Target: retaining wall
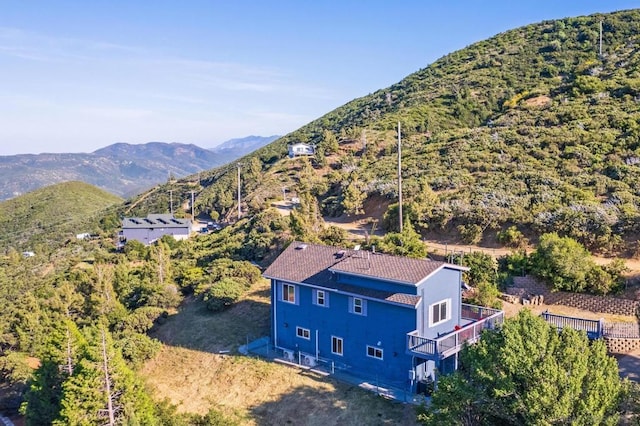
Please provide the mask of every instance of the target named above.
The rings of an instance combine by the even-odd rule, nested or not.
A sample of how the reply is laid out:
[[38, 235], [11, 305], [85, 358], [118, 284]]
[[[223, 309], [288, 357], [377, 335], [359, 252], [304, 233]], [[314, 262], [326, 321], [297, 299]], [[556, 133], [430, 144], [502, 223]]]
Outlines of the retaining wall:
[[640, 338], [604, 338], [609, 353], [614, 354], [624, 354], [640, 349]]

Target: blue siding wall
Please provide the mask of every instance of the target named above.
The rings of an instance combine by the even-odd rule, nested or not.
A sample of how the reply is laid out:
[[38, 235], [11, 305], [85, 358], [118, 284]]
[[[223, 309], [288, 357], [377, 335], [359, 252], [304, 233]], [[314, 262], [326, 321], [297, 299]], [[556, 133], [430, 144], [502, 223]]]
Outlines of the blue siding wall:
[[355, 276], [341, 273], [337, 273], [337, 280], [339, 283], [355, 285], [365, 288], [392, 292], [416, 295], [417, 294], [417, 290], [415, 286], [378, 280], [374, 280], [370, 278]]
[[[417, 321], [419, 333], [422, 337], [433, 338], [438, 337], [438, 334], [443, 334], [452, 331], [456, 325], [460, 325], [461, 305], [461, 272], [453, 269], [443, 268], [419, 286], [419, 293], [422, 297], [422, 301], [417, 311], [418, 316]], [[451, 300], [449, 320], [441, 324], [431, 327], [430, 324], [430, 305], [447, 299]]]
[[[272, 281], [272, 334], [275, 338], [275, 344], [279, 347], [301, 351], [316, 356], [316, 338], [320, 358], [336, 362], [336, 367], [346, 367], [352, 373], [365, 375], [370, 381], [379, 380], [405, 385], [408, 380], [408, 372], [412, 367], [412, 358], [406, 354], [406, 334], [416, 329], [416, 310], [411, 307], [398, 306], [366, 299], [366, 316], [350, 313], [350, 296], [328, 291], [329, 307], [321, 307], [313, 304], [312, 288], [297, 285], [296, 304], [282, 302], [281, 282]], [[332, 354], [332, 336], [343, 338], [344, 352], [343, 356]], [[375, 347], [383, 350], [383, 360], [367, 357], [367, 346]], [[310, 339], [301, 338], [296, 335], [296, 326], [310, 330]]]

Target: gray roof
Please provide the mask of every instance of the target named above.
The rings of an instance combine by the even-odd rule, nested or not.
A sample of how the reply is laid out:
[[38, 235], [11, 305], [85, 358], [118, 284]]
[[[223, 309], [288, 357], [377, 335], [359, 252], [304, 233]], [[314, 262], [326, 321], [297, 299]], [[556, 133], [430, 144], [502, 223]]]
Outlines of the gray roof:
[[340, 284], [335, 281], [332, 272], [337, 272], [369, 277], [376, 279], [414, 286], [442, 267], [446, 267], [462, 270], [467, 270], [461, 267], [427, 259], [415, 259], [363, 251], [350, 250], [328, 246], [297, 242], [293, 242], [267, 269], [264, 273], [265, 277], [293, 282], [302, 283], [323, 287], [406, 305], [416, 306], [420, 300], [419, 296], [409, 294], [388, 292], [368, 289], [357, 286]]
[[150, 214], [145, 218], [137, 218], [133, 217], [129, 218], [124, 218], [122, 221], [122, 228], [132, 229], [133, 228], [142, 228], [146, 229], [153, 228], [182, 228], [191, 226], [191, 219], [179, 219], [170, 214]]

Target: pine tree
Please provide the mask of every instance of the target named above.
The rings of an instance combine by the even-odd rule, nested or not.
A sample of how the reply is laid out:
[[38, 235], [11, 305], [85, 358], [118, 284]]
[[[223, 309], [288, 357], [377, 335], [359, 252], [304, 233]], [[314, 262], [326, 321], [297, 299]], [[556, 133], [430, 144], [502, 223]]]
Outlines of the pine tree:
[[62, 396], [62, 384], [74, 374], [76, 364], [86, 349], [86, 341], [74, 323], [69, 320], [62, 320], [58, 329], [51, 330], [50, 339], [41, 360], [41, 364], [35, 372], [25, 396], [21, 409], [27, 425], [37, 425], [50, 424], [58, 417]]
[[79, 426], [99, 424], [113, 425], [122, 423], [151, 425], [155, 424], [152, 400], [145, 392], [143, 386], [136, 379], [133, 373], [125, 364], [120, 353], [114, 346], [110, 334], [103, 325], [89, 330], [89, 346], [83, 358], [78, 362], [73, 375], [64, 382], [60, 415], [53, 425], [75, 425]]

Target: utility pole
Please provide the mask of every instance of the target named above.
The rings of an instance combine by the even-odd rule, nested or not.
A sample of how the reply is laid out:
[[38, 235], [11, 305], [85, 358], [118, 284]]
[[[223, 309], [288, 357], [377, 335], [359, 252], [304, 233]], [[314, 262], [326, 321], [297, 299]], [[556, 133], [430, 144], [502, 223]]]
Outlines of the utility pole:
[[241, 216], [241, 174], [240, 176], [242, 163], [238, 163], [237, 166], [237, 180], [238, 184], [237, 191], [238, 214], [238, 220], [240, 220]]
[[603, 20], [601, 19], [599, 23], [599, 56], [601, 60], [602, 58], [602, 50], [603, 32]]
[[195, 219], [194, 212], [194, 192], [192, 189], [191, 194], [191, 213], [192, 221], [196, 220]]
[[402, 232], [402, 144], [400, 136], [400, 123], [398, 120], [398, 223], [400, 228], [400, 232]]
[[170, 212], [173, 216], [173, 205], [172, 194], [173, 190], [169, 190], [170, 196]]
[[402, 202], [403, 204], [402, 197], [402, 185], [401, 162], [401, 129], [400, 122], [398, 122], [398, 131], [397, 129], [398, 135], [398, 200], [399, 228], [399, 232], [402, 233], [403, 229], [403, 217]]

